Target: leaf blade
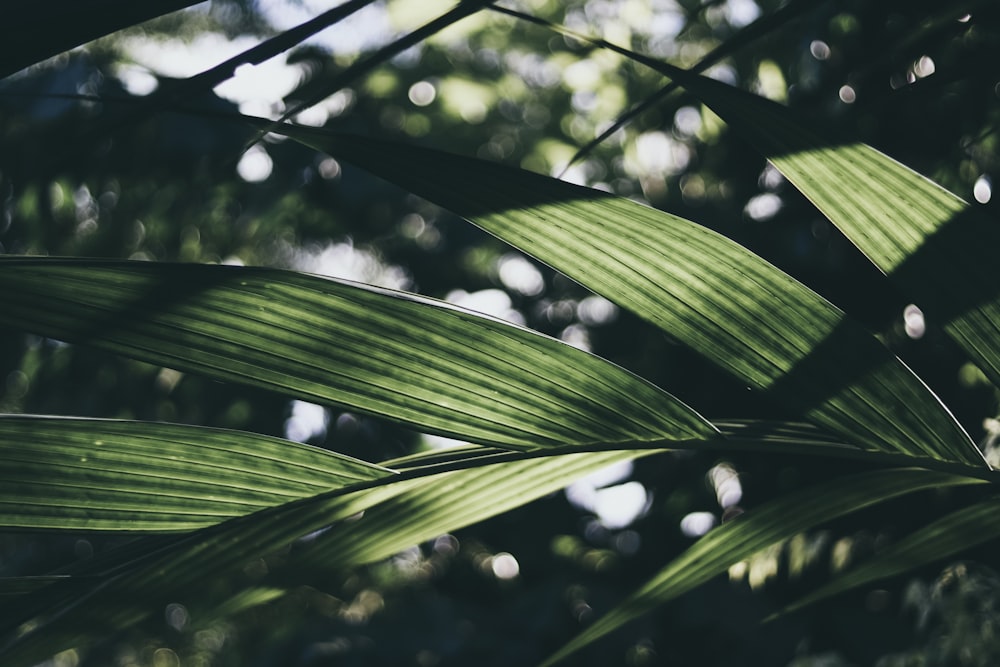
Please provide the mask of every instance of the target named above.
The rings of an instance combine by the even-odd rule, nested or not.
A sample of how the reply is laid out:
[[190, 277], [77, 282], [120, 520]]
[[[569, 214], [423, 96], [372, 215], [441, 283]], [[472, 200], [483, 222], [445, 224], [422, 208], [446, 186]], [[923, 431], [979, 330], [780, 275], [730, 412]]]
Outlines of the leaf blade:
[[1000, 279], [992, 269], [992, 249], [1000, 245], [1000, 229], [989, 216], [931, 180], [862, 142], [825, 139], [788, 109], [773, 102], [663, 63], [656, 68], [674, 78], [709, 106], [738, 133], [750, 142], [885, 274], [913, 298], [955, 340], [996, 385], [1000, 386]]
[[587, 645], [636, 618], [721, 573], [734, 563], [744, 559], [768, 545], [824, 522], [870, 505], [912, 492], [944, 486], [975, 484], [984, 481], [918, 469], [894, 469], [859, 474], [846, 479], [840, 479], [777, 499], [711, 531], [662, 570], [656, 576], [614, 609], [600, 618], [543, 663], [540, 667], [550, 667]]
[[896, 451], [986, 467], [980, 451], [943, 405], [917, 377], [856, 322], [797, 281], [728, 239], [686, 220], [603, 193], [501, 165], [408, 145], [287, 125], [280, 131], [319, 150], [324, 150], [441, 205], [649, 321], [756, 389], [762, 390], [814, 422], [865, 448]]
[[18, 529], [154, 532], [189, 531], [296, 499], [394, 474], [391, 470], [315, 447], [251, 433], [175, 424], [5, 415], [0, 420], [0, 527]]
[[[100, 636], [129, 627], [161, 609], [163, 604], [195, 596], [204, 604], [212, 604], [207, 583], [231, 576], [220, 586], [234, 590], [267, 583], [240, 575], [246, 564], [283, 549], [300, 538], [339, 521], [345, 521], [405, 493], [428, 486], [441, 488], [437, 507], [446, 508], [457, 504], [448, 500], [448, 493], [461, 493], [464, 481], [473, 480], [481, 488], [493, 488], [493, 495], [482, 494], [473, 514], [465, 514], [466, 521], [478, 521], [494, 515], [507, 506], [523, 504], [575, 479], [617, 461], [626, 461], [649, 453], [612, 451], [526, 458], [516, 453], [505, 454], [510, 460], [443, 472], [418, 470], [375, 481], [363, 490], [333, 492], [280, 506], [204, 529], [165, 546], [156, 543], [151, 551], [101, 577], [96, 585], [85, 578], [96, 574], [85, 569], [38, 592], [30, 606], [27, 600], [7, 610], [9, 615], [0, 643], [4, 664], [31, 665], [60, 650], [82, 646]], [[420, 532], [446, 533], [454, 525], [452, 516], [442, 516], [435, 525], [433, 516], [422, 519]], [[409, 547], [413, 532], [385, 538]], [[373, 546], [369, 542], [351, 552], [371, 555]], [[387, 549], [385, 540], [376, 542], [375, 547]], [[353, 557], [339, 564], [359, 562]], [[364, 523], [363, 516], [349, 525]], [[493, 486], [491, 480], [509, 482]]]
[[427, 431], [502, 447], [522, 449], [577, 443], [702, 438], [716, 432], [703, 418], [672, 396], [611, 363], [543, 335], [434, 300], [393, 291], [285, 271], [220, 266], [3, 258], [0, 264], [0, 323], [71, 341], [86, 343], [158, 364], [284, 392], [304, 400], [339, 405], [394, 420]]
[[789, 613], [828, 598], [870, 583], [895, 576], [933, 562], [945, 559], [984, 543], [1000, 537], [1000, 502], [996, 497], [963, 508], [938, 519], [882, 550], [870, 559], [843, 573], [832, 581], [788, 606], [776, 614], [772, 618]]

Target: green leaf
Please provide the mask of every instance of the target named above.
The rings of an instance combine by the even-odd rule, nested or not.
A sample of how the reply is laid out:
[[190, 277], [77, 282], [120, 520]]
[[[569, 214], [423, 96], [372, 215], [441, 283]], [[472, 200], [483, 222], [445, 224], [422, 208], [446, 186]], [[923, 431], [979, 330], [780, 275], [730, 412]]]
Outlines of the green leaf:
[[867, 331], [812, 291], [736, 243], [691, 222], [612, 195], [497, 164], [418, 147], [285, 124], [279, 132], [359, 166], [451, 210], [656, 325], [735, 376], [852, 443], [871, 449], [900, 452], [986, 467], [981, 453], [936, 397]]
[[[59, 651], [80, 646], [136, 624], [170, 602], [214, 604], [247, 587], [267, 586], [258, 573], [272, 567], [285, 576], [289, 568], [298, 577], [308, 577], [310, 559], [322, 553], [334, 553], [338, 567], [367, 561], [396, 552], [419, 541], [492, 516], [545, 495], [611, 463], [630, 460], [652, 452], [585, 452], [565, 455], [565, 448], [559, 456], [542, 456], [505, 453], [506, 460], [487, 465], [458, 461], [455, 465], [409, 471], [375, 481], [359, 491], [338, 490], [218, 524], [169, 543], [155, 542], [148, 552], [116, 568], [95, 585], [86, 585], [94, 574], [108, 574], [79, 567], [72, 577], [56, 582], [5, 610], [7, 625], [0, 639], [0, 658], [4, 665], [32, 665]], [[315, 537], [316, 531], [330, 526], [344, 541]], [[323, 549], [311, 552], [308, 541], [298, 539], [307, 536]], [[287, 557], [288, 547], [296, 542], [295, 547]], [[80, 577], [87, 587], [81, 592]], [[243, 569], [254, 562], [257, 568]]]
[[991, 498], [985, 501], [969, 506], [934, 521], [928, 525], [882, 550], [869, 560], [842, 574], [829, 583], [792, 604], [770, 618], [797, 610], [819, 601], [878, 580], [889, 578], [930, 563], [948, 558], [979, 545], [1000, 537], [1000, 498]]
[[690, 590], [723, 572], [731, 565], [776, 542], [824, 522], [891, 498], [926, 489], [982, 483], [984, 481], [919, 469], [892, 469], [868, 472], [810, 487], [802, 491], [779, 498], [752, 510], [708, 533], [619, 606], [590, 625], [587, 629], [543, 663], [543, 667], [554, 665], [587, 645], [656, 607]]
[[[942, 187], [869, 146], [859, 142], [829, 137], [827, 129], [815, 129], [784, 107], [772, 101], [602, 40], [547, 22], [541, 22], [550, 29], [631, 58], [673, 79], [709, 106], [741, 136], [752, 143], [864, 253], [869, 259], [924, 307], [932, 322], [937, 321], [999, 387], [1000, 383], [1000, 278], [990, 268], [1000, 235], [996, 221]], [[983, 0], [962, 3], [966, 8], [950, 7], [933, 19], [943, 24], [987, 3]]]
[[541, 334], [424, 297], [285, 271], [242, 267], [43, 259], [1, 258], [0, 263], [0, 323], [54, 338], [87, 344], [165, 366], [283, 392], [304, 400], [332, 404], [392, 419], [426, 431], [497, 446], [523, 449], [570, 444], [699, 439], [715, 433], [710, 425], [675, 398], [613, 364]]
[[394, 497], [386, 500], [366, 511], [362, 520], [355, 525], [343, 524], [333, 527], [292, 557], [289, 564], [293, 570], [339, 568], [369, 563], [386, 558], [406, 548], [434, 538], [443, 532], [456, 530], [482, 520], [484, 508], [489, 508], [490, 516], [503, 513], [563, 488], [572, 480], [611, 464], [633, 460], [656, 452], [629, 452], [609, 451], [566, 455], [502, 464], [502, 469], [495, 466], [477, 467], [443, 479], [430, 478]]
[[94, 39], [158, 16], [196, 4], [199, 0], [148, 0], [136, 3], [131, 0], [101, 0], [97, 2], [81, 3], [74, 0], [50, 0], [44, 3], [18, 3], [12, 17], [9, 13], [0, 25], [0, 79], [28, 66]]
[[829, 137], [827, 132], [816, 131], [785, 107], [710, 79], [662, 64], [657, 68], [671, 76], [710, 107], [740, 135], [758, 148], [789, 180], [881, 270], [915, 300], [930, 321], [939, 323], [996, 385], [1000, 385], [1000, 275], [993, 269], [996, 248], [1000, 247], [1000, 225], [980, 208], [969, 204], [942, 187], [866, 144]]
[[68, 575], [54, 575], [50, 576], [34, 576], [12, 577], [4, 577], [0, 578], [0, 596], [6, 595], [10, 596], [34, 593], [52, 584], [68, 579]]
[[251, 433], [182, 425], [89, 419], [0, 416], [0, 528], [165, 532], [199, 528], [296, 499], [393, 474], [393, 471], [314, 447]]

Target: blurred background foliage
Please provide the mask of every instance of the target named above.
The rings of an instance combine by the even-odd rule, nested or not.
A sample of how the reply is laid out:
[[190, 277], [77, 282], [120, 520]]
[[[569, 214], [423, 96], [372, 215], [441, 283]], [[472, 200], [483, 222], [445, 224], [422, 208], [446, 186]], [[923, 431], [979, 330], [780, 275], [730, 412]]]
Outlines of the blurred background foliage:
[[[270, 134], [244, 153], [250, 132], [223, 116], [233, 111], [273, 117], [326, 89], [351, 63], [451, 7], [447, 1], [395, 0], [375, 2], [337, 26], [195, 98], [132, 122], [142, 100], [330, 7], [320, 0], [222, 0], [203, 3], [87, 44], [0, 81], [0, 253], [281, 266], [419, 292], [515, 321], [594, 351], [670, 390], [711, 418], [787, 416], [637, 319], [442, 210], [351, 167]], [[647, 459], [546, 499], [315, 588], [253, 591], [220, 610], [170, 606], [153, 622], [107, 641], [85, 659], [74, 653], [57, 656], [57, 665], [528, 665], [558, 646], [706, 531], [741, 508], [852, 469], [849, 464], [770, 456], [687, 452]], [[924, 329], [921, 315], [880, 278], [875, 268], [748, 146], [729, 135], [720, 120], [683, 92], [669, 95], [571, 164], [577, 150], [666, 83], [659, 73], [502, 13], [482, 11], [424, 41], [297, 115], [296, 122], [412, 141], [523, 167], [628, 196], [704, 224], [744, 244], [857, 316], [931, 383], [973, 436], [986, 440], [999, 432], [995, 393], [945, 337]], [[961, 499], [954, 491], [892, 503], [782, 544], [732, 569], [730, 579], [705, 586], [575, 657], [575, 664], [840, 665], [995, 664], [1000, 624], [997, 575], [983, 566], [935, 567], [761, 626], [759, 621], [795, 595]], [[796, 2], [768, 31], [709, 69], [711, 76], [780, 100], [836, 132], [863, 140], [988, 208], [997, 162], [1000, 31], [997, 6], [972, 2], [974, 13], [923, 0]], [[329, 410], [38, 337], [0, 331], [0, 411], [186, 422], [250, 430], [306, 441], [376, 462], [447, 443], [372, 418]], [[771, 0], [524, 0], [509, 6], [687, 68], [782, 3]], [[0, 576], [41, 573], [109, 547], [108, 537], [0, 535]], [[990, 562], [996, 549], [985, 547], [969, 556]]]

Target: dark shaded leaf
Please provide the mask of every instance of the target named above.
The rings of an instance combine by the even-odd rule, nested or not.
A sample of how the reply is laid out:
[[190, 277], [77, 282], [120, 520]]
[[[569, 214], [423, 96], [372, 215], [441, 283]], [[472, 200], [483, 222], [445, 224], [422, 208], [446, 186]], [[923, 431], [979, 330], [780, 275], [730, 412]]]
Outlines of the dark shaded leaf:
[[543, 667], [553, 665], [621, 626], [722, 573], [731, 565], [776, 542], [840, 516], [895, 497], [925, 489], [983, 483], [979, 480], [919, 469], [894, 469], [869, 472], [835, 480], [782, 497], [756, 508], [708, 533], [624, 602], [597, 620], [578, 636], [543, 663]]
[[961, 509], [932, 522], [928, 525], [882, 550], [869, 560], [842, 574], [828, 584], [790, 605], [775, 616], [797, 610], [814, 603], [873, 582], [895, 576], [933, 562], [952, 557], [962, 552], [1000, 537], [1000, 499], [993, 498]]
[[[367, 562], [399, 551], [419, 541], [492, 516], [545, 495], [611, 463], [630, 460], [651, 452], [589, 452], [516, 460], [524, 455], [507, 453], [508, 460], [462, 470], [464, 464], [412, 471], [373, 482], [362, 490], [331, 492], [211, 526], [165, 545], [155, 544], [153, 549], [110, 573], [82, 591], [78, 578], [93, 575], [85, 568], [78, 570], [76, 576], [54, 582], [5, 612], [8, 624], [0, 638], [0, 657], [5, 665], [32, 665], [59, 651], [86, 645], [98, 637], [133, 626], [170, 602], [209, 605], [219, 604], [248, 587], [259, 588], [263, 582], [243, 569], [265, 557], [281, 572], [281, 564], [288, 561], [297, 577], [307, 576], [310, 553], [309, 546], [320, 529], [345, 530], [350, 537], [345, 544], [324, 539], [323, 548], [335, 551], [337, 566]], [[300, 541], [288, 556], [288, 548], [300, 538], [312, 535], [311, 539]]]

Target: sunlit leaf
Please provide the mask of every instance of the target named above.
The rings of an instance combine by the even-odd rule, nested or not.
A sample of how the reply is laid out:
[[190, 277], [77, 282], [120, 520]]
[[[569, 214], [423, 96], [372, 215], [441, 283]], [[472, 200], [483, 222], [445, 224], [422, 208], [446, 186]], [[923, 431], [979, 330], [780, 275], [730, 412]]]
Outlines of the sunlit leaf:
[[[547, 27], [633, 59], [672, 78], [721, 116], [737, 133], [758, 147], [790, 182], [815, 204], [868, 258], [923, 307], [932, 322], [940, 323], [996, 385], [1000, 385], [1000, 277], [991, 269], [994, 248], [1000, 244], [1000, 227], [981, 209], [971, 205], [944, 188], [864, 143], [830, 136], [827, 128], [816, 129], [782, 105], [603, 40], [590, 37], [547, 22]], [[947, 23], [986, 4], [983, 0], [975, 0], [948, 7], [936, 20]]]
[[985, 501], [968, 506], [934, 521], [910, 535], [883, 549], [870, 559], [841, 574], [829, 583], [785, 608], [780, 614], [787, 613], [858, 587], [883, 579], [893, 577], [927, 564], [945, 559], [982, 544], [1000, 537], [1000, 499], [992, 498]]
[[710, 425], [673, 397], [619, 367], [549, 337], [431, 299], [285, 271], [222, 266], [6, 258], [0, 259], [0, 322], [49, 337], [89, 344], [153, 363], [279, 391], [309, 401], [330, 403], [395, 420], [429, 431], [486, 444], [527, 449], [544, 446], [701, 438], [714, 433]]
[[[154, 549], [82, 592], [74, 576], [44, 588], [3, 614], [9, 623], [0, 637], [0, 658], [4, 665], [32, 665], [58, 651], [86, 645], [98, 637], [130, 627], [157, 612], [168, 602], [211, 604], [213, 596], [223, 600], [247, 587], [265, 584], [254, 571], [266, 572], [268, 567], [246, 570], [246, 566], [271, 555], [280, 575], [285, 562], [297, 577], [308, 576], [310, 557], [335, 551], [338, 565], [368, 562], [463, 525], [480, 521], [538, 498], [610, 464], [633, 459], [652, 452], [587, 452], [517, 460], [522, 454], [505, 454], [513, 460], [468, 469], [440, 467], [441, 473], [423, 469], [372, 482], [369, 488], [351, 492], [335, 491], [218, 524]], [[352, 536], [345, 542], [315, 538], [316, 531], [332, 526]], [[312, 553], [309, 540], [299, 542], [288, 557], [288, 546], [306, 535], [323, 549]], [[86, 567], [75, 570], [78, 577], [92, 574]]]
[[390, 475], [393, 471], [314, 447], [251, 433], [171, 424], [84, 419], [2, 416], [0, 420], [0, 526], [10, 528], [161, 532], [193, 529], [329, 490]]
[[292, 557], [290, 565], [295, 569], [305, 566], [311, 568], [337, 568], [368, 563], [386, 558], [406, 548], [441, 535], [445, 526], [450, 532], [482, 520], [483, 511], [488, 508], [491, 515], [505, 512], [567, 486], [567, 479], [575, 479], [604, 466], [645, 456], [651, 452], [621, 452], [609, 451], [544, 458], [504, 464], [502, 471], [490, 466], [471, 469], [444, 479], [425, 479], [418, 485], [369, 509], [356, 525], [341, 524], [332, 528]]
[[657, 68], [671, 76], [710, 107], [740, 135], [755, 145], [784, 175], [880, 269], [916, 301], [930, 321], [941, 325], [995, 384], [1000, 384], [1000, 276], [993, 268], [996, 247], [1000, 247], [1000, 226], [977, 206], [971, 205], [942, 187], [864, 143], [828, 137], [829, 133], [815, 130], [785, 107], [713, 80], [662, 64]]
[[980, 483], [984, 481], [919, 469], [893, 469], [864, 473], [814, 486], [769, 502], [713, 530], [673, 561], [650, 581], [613, 610], [601, 617], [545, 662], [545, 666], [556, 664], [601, 637], [670, 600], [722, 573], [731, 565], [776, 542], [835, 518], [883, 501], [919, 490]]
[[651, 322], [735, 376], [848, 440], [866, 447], [985, 466], [980, 452], [935, 396], [867, 331], [826, 300], [736, 243], [691, 222], [612, 195], [497, 164], [413, 146], [286, 125], [280, 132], [351, 162], [447, 208]]

